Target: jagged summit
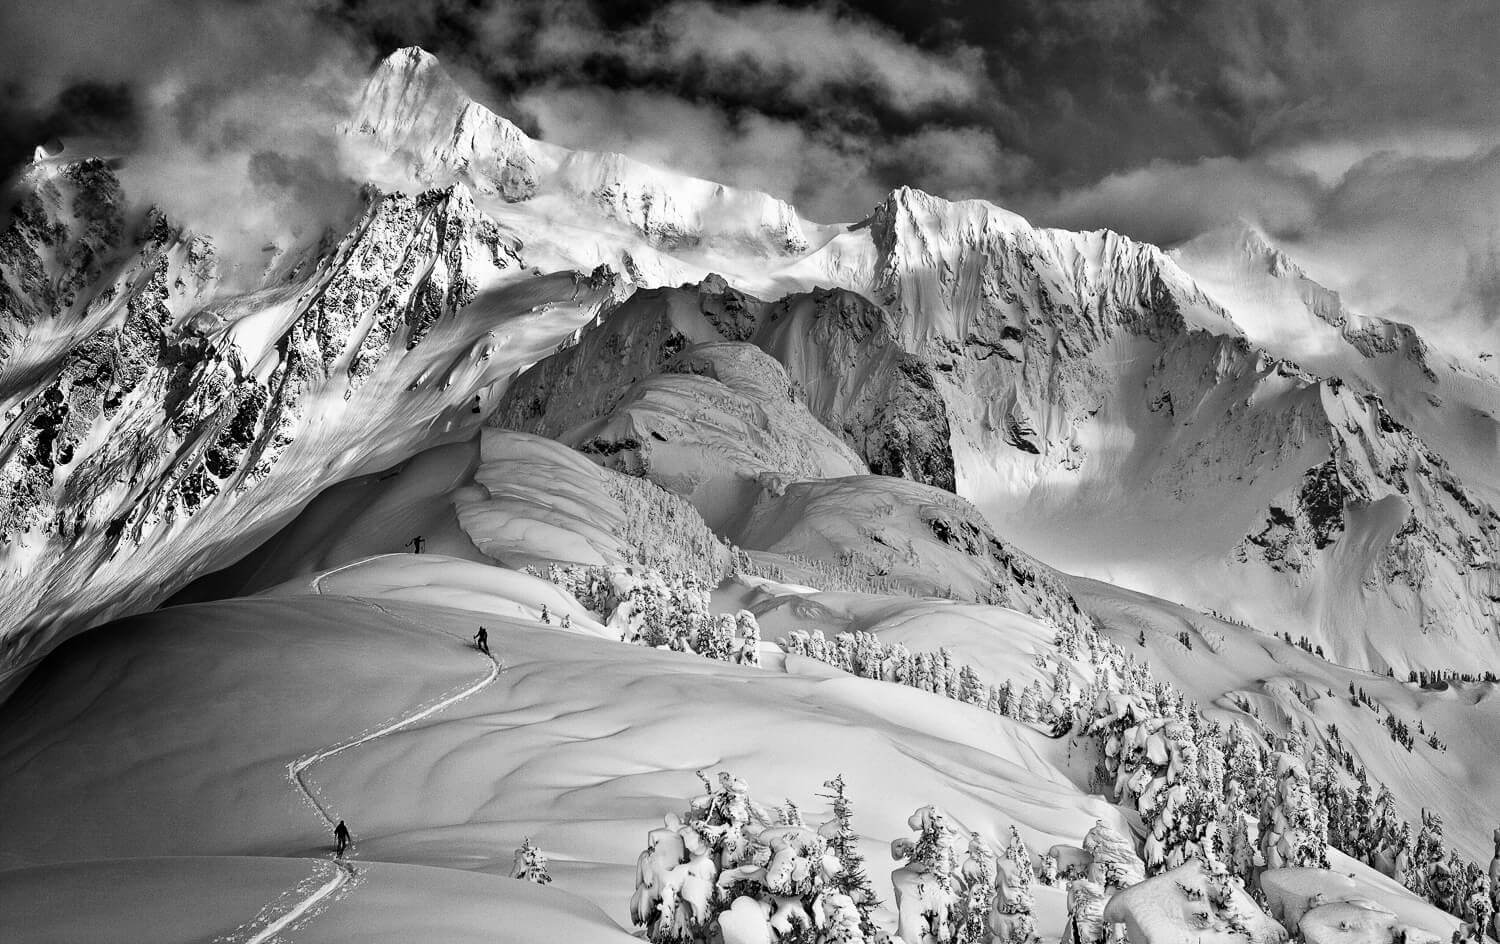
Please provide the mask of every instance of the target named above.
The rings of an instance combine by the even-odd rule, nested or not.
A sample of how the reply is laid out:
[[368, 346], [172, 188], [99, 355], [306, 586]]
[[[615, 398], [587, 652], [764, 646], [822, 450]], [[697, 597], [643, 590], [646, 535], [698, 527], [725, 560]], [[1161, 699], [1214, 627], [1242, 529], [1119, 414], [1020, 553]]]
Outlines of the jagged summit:
[[1304, 360], [1324, 372], [1365, 374], [1360, 365], [1337, 355], [1350, 349], [1368, 361], [1387, 357], [1412, 365], [1415, 380], [1437, 383], [1439, 379], [1429, 346], [1412, 325], [1352, 311], [1337, 292], [1314, 280], [1292, 257], [1255, 225], [1242, 221], [1206, 232], [1171, 251], [1171, 255], [1216, 297], [1242, 316], [1253, 339], [1295, 359]]
[[919, 344], [944, 338], [961, 344], [1016, 342], [1044, 323], [1056, 343], [1074, 351], [1094, 349], [1117, 328], [1156, 337], [1192, 329], [1233, 337], [1242, 333], [1227, 311], [1216, 304], [1160, 249], [1105, 230], [1088, 233], [1034, 227], [1021, 216], [982, 200], [949, 201], [907, 187], [894, 191], [871, 215], [869, 230], [876, 255], [871, 283], [861, 288], [900, 314], [909, 337]]
[[415, 177], [429, 181], [452, 175], [470, 180], [481, 193], [496, 194], [511, 202], [534, 196], [538, 184], [535, 145], [517, 126], [470, 99], [433, 56], [418, 47], [406, 47], [391, 54], [379, 64], [360, 97], [351, 127], [358, 133], [372, 136], [381, 147], [407, 160]]
[[480, 196], [495, 196], [513, 204], [541, 196], [561, 196], [577, 209], [635, 229], [651, 246], [670, 250], [717, 246], [780, 255], [805, 252], [816, 226], [804, 222], [789, 204], [767, 194], [744, 190], [643, 164], [622, 154], [571, 150], [530, 138], [514, 124], [471, 99], [432, 55], [416, 46], [396, 50], [379, 64], [360, 96], [349, 131], [366, 137], [402, 162], [415, 179], [425, 184], [454, 179], [467, 181]]

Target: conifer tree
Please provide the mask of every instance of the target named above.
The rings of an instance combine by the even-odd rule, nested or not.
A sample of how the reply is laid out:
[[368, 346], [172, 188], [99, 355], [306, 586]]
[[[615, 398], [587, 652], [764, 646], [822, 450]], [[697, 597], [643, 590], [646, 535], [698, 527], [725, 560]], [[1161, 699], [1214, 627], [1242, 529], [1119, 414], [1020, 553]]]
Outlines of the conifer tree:
[[858, 835], [852, 827], [852, 805], [847, 796], [845, 782], [841, 774], [822, 784], [829, 792], [819, 795], [830, 800], [834, 818], [820, 830], [827, 840], [829, 849], [840, 861], [840, 871], [828, 882], [834, 889], [848, 896], [859, 914], [859, 928], [867, 939], [873, 939], [875, 928], [872, 915], [879, 903], [864, 865], [864, 858], [858, 847]]
[[532, 842], [529, 837], [524, 837], [522, 846], [515, 851], [511, 877], [541, 885], [550, 884], [552, 880], [548, 871], [548, 859]]

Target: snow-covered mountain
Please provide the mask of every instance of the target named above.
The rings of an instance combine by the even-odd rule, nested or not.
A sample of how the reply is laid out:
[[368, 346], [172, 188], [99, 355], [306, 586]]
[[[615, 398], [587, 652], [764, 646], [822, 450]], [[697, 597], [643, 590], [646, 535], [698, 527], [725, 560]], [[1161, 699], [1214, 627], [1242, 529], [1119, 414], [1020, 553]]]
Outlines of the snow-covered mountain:
[[[898, 189], [852, 225], [816, 225], [775, 197], [537, 140], [472, 100], [425, 51], [404, 48], [380, 63], [344, 123], [340, 166], [361, 169], [362, 210], [318, 238], [273, 248], [256, 276], [228, 278], [214, 239], [134, 201], [108, 159], [63, 151], [31, 165], [0, 255], [0, 916], [25, 913], [55, 939], [94, 940], [157, 925], [186, 940], [620, 939], [627, 924], [655, 940], [873, 942], [875, 923], [936, 943], [961, 916], [980, 942], [1120, 923], [1138, 944], [1200, 939], [1280, 944], [1299, 923], [1308, 940], [1446, 940], [1461, 916], [1483, 923], [1479, 879], [1497, 787], [1481, 764], [1500, 738], [1485, 668], [1500, 651], [1500, 479], [1495, 476], [1500, 380], [1400, 325], [1354, 312], [1257, 231], [1215, 231], [1171, 252], [1112, 233], [1043, 229], [997, 206]], [[848, 898], [825, 886], [862, 846], [897, 866]], [[843, 772], [870, 823], [851, 834], [819, 784]], [[356, 828], [356, 860], [316, 861], [321, 834], [346, 815]], [[476, 873], [545, 875], [533, 838], [553, 855], [558, 888], [537, 890]], [[729, 767], [779, 797], [786, 806], [759, 808]], [[110, 886], [62, 915], [35, 904]], [[361, 915], [336, 931], [316, 916], [331, 907]], [[1050, 885], [1048, 870], [1072, 862], [1088, 876]], [[161, 897], [200, 906], [145, 914]]]
[[[219, 290], [211, 234], [184, 233], [160, 213], [132, 209], [105, 161], [50, 158], [31, 168], [28, 196], [5, 238], [3, 351], [5, 576], [25, 605], [10, 610], [10, 664], [46, 648], [29, 638], [44, 624], [49, 638], [160, 599], [185, 577], [224, 562], [184, 524], [205, 510], [245, 538], [266, 533], [319, 488], [476, 425], [502, 377], [564, 337], [612, 292], [702, 282], [739, 324], [711, 336], [754, 344], [777, 360], [813, 415], [873, 470], [951, 489], [975, 503], [1004, 535], [1054, 565], [1218, 609], [1271, 629], [1307, 632], [1343, 660], [1376, 668], [1457, 665], [1460, 652], [1496, 652], [1496, 519], [1493, 511], [1496, 384], [1432, 352], [1411, 329], [1355, 315], [1255, 234], [1202, 240], [1174, 256], [1114, 234], [1045, 230], [984, 202], [952, 203], [904, 188], [890, 195], [867, 220], [848, 227], [810, 225], [780, 200], [648, 167], [621, 156], [571, 152], [536, 140], [468, 98], [426, 52], [408, 48], [381, 63], [354, 109], [346, 131], [382, 183], [432, 188], [413, 196], [369, 190], [366, 211], [344, 234], [276, 257], [253, 292]], [[530, 281], [530, 272], [603, 266], [617, 273], [616, 285]], [[399, 437], [362, 437], [383, 415], [405, 427]], [[1338, 354], [1292, 362], [1290, 354], [1332, 345]], [[85, 572], [98, 592], [70, 589]], [[298, 447], [304, 423], [319, 445]], [[248, 489], [267, 475], [287, 485]], [[288, 448], [310, 464], [281, 461]]]
[[331, 482], [390, 464], [423, 447], [471, 434], [504, 379], [593, 315], [611, 288], [583, 286], [570, 275], [520, 280], [519, 245], [480, 211], [462, 184], [410, 195], [369, 191], [366, 209], [347, 232], [268, 269], [260, 288], [247, 294], [221, 294], [212, 239], [184, 231], [156, 210], [133, 215], [115, 176], [102, 160], [56, 160], [32, 166], [26, 181], [30, 190], [0, 248], [8, 348], [0, 369], [0, 400], [6, 423], [0, 446], [0, 512], [3, 516], [6, 671], [25, 665], [56, 642], [102, 618], [152, 607], [187, 579], [235, 560]]

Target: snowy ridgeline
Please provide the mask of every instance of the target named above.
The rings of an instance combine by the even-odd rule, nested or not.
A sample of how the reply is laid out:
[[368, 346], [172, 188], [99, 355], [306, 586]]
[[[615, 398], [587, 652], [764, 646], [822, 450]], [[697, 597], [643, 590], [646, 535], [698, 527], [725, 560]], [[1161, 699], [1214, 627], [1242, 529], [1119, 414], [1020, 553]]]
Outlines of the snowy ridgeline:
[[[900, 937], [905, 942], [1028, 942], [1037, 939], [1026, 890], [1032, 881], [1069, 880], [1070, 940], [1099, 942], [1112, 924], [1132, 928], [1135, 941], [1178, 940], [1160, 935], [1163, 895], [1182, 898], [1174, 913], [1199, 932], [1277, 942], [1286, 935], [1266, 914], [1265, 877], [1290, 868], [1326, 875], [1332, 846], [1394, 880], [1384, 895], [1420, 896], [1477, 928], [1493, 926], [1494, 905], [1489, 874], [1443, 846], [1441, 818], [1427, 813], [1419, 833], [1397, 815], [1388, 789], [1374, 799], [1368, 774], [1348, 756], [1333, 758], [1320, 746], [1309, 749], [1302, 732], [1277, 742], [1270, 732], [1210, 721], [1171, 684], [1155, 680], [1146, 666], [1098, 633], [1069, 628], [1054, 638], [1054, 652], [1035, 655], [1052, 684], [986, 686], [947, 650], [914, 653], [865, 633], [792, 633], [781, 643], [786, 652], [821, 661], [855, 675], [914, 687], [1076, 739], [1095, 754], [1094, 786], [1140, 817], [1146, 837], [1139, 858], [1132, 843], [1099, 826], [1076, 847], [1058, 846], [1036, 860], [1014, 835], [999, 868], [985, 837], [972, 836], [962, 867], [941, 811], [928, 809], [912, 816], [917, 842], [894, 850], [906, 863], [893, 878]], [[831, 823], [817, 830], [803, 824], [794, 804], [773, 813], [751, 804], [743, 783], [727, 778], [649, 838], [633, 913], [654, 941], [874, 941], [889, 936], [870, 922], [868, 901], [853, 887], [863, 872], [829, 850]], [[692, 574], [670, 575], [644, 567], [553, 567], [538, 573], [567, 590], [629, 642], [758, 666], [759, 629], [752, 613], [710, 614], [708, 586]], [[1298, 918], [1318, 927], [1330, 914], [1313, 907]], [[1143, 883], [1154, 890], [1111, 899], [1111, 893]], [[1422, 927], [1410, 926], [1406, 941], [1426, 940]], [[1080, 689], [1072, 680], [1078, 673], [1090, 681]], [[1369, 915], [1395, 914], [1372, 904]], [[1380, 927], [1400, 931], [1395, 918]]]

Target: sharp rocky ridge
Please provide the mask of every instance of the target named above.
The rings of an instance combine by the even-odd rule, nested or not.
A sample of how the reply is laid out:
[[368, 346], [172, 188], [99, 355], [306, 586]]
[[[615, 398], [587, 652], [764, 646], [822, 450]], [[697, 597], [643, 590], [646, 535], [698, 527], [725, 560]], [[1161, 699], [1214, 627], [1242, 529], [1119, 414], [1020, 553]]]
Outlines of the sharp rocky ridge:
[[[776, 197], [536, 140], [467, 96], [428, 53], [406, 48], [384, 60], [351, 110], [344, 139], [370, 170], [361, 215], [322, 239], [277, 251], [251, 288], [224, 282], [211, 233], [187, 232], [165, 211], [134, 206], [107, 160], [63, 154], [36, 162], [0, 249], [0, 505], [4, 667], [15, 673], [82, 628], [157, 605], [194, 577], [233, 562], [332, 484], [394, 464], [434, 445], [471, 438], [483, 422], [543, 433], [693, 501], [725, 539], [785, 540], [773, 498], [816, 507], [809, 482], [891, 476], [972, 502], [973, 553], [998, 596], [1064, 614], [1074, 606], [1064, 590], [1026, 596], [1015, 586], [1060, 580], [1048, 565], [1222, 611], [1266, 629], [1310, 636], [1342, 663], [1375, 669], [1449, 668], [1478, 653], [1497, 654], [1500, 536], [1493, 458], [1500, 384], [1481, 367], [1430, 348], [1412, 328], [1354, 314], [1268, 242], [1229, 237], [1168, 252], [1114, 233], [1042, 229], [990, 203], [946, 200], [902, 187], [854, 225], [814, 224]], [[809, 454], [768, 432], [745, 454], [754, 474], [728, 476], [711, 441], [682, 444], [671, 419], [700, 414], [708, 403], [749, 429], [796, 428], [818, 446]], [[726, 494], [755, 512], [732, 520], [714, 512]], [[945, 504], [945, 523], [969, 513]]]

